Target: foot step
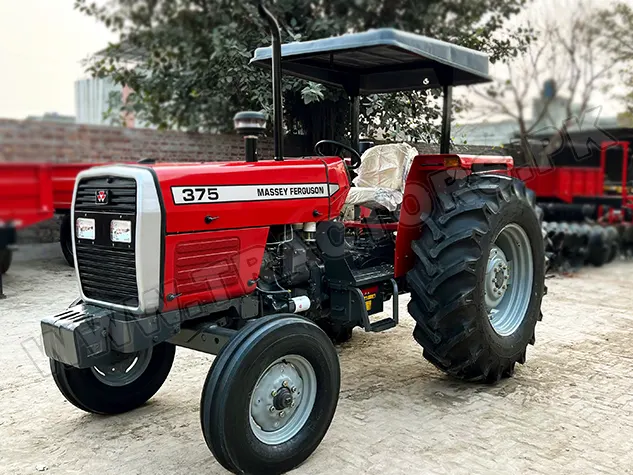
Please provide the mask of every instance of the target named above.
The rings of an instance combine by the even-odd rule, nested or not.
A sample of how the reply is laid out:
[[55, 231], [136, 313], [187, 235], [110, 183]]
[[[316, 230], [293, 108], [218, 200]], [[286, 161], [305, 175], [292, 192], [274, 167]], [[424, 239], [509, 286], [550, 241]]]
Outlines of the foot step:
[[382, 332], [396, 327], [398, 323], [392, 318], [386, 318], [379, 321], [370, 324], [370, 332]]

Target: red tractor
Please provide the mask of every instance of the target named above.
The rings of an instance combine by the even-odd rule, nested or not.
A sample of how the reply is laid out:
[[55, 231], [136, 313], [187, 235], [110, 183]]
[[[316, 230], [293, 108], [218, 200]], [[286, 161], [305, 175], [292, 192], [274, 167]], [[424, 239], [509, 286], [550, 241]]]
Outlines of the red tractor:
[[[216, 355], [201, 393], [200, 416], [204, 439], [216, 458], [227, 470], [239, 473], [282, 473], [299, 465], [318, 447], [334, 416], [340, 388], [339, 360], [332, 341], [345, 341], [356, 326], [373, 333], [388, 330], [398, 323], [399, 295], [410, 292], [409, 312], [416, 322], [414, 336], [427, 360], [450, 375], [463, 380], [493, 382], [512, 374], [516, 363], [525, 363], [527, 345], [533, 343], [543, 295], [545, 259], [540, 224], [523, 182], [510, 177], [512, 159], [501, 157], [467, 157], [449, 154], [451, 87], [488, 81], [488, 59], [484, 54], [432, 39], [388, 29], [282, 46], [276, 20], [260, 3], [260, 11], [272, 30], [273, 47], [256, 50], [252, 63], [273, 68], [275, 160], [258, 162], [256, 144], [265, 122], [261, 113], [238, 113], [235, 126], [245, 135], [246, 161], [203, 164], [151, 164], [98, 167], [79, 173], [72, 208], [73, 238], [80, 298], [62, 313], [42, 320], [43, 342], [57, 386], [67, 400], [84, 411], [100, 414], [124, 413], [142, 405], [157, 392], [169, 374], [177, 345]], [[357, 151], [359, 95], [442, 87], [444, 102], [441, 155], [414, 156], [407, 171], [401, 171], [403, 190], [353, 185], [351, 174], [363, 175], [363, 160]], [[352, 145], [333, 144], [350, 152], [351, 160], [321, 154], [326, 144], [318, 144], [315, 157], [285, 160], [282, 149], [281, 72], [345, 89], [352, 99]], [[347, 202], [361, 218], [345, 222], [340, 215]], [[397, 206], [391, 211], [379, 197], [399, 195]], [[374, 322], [388, 300], [392, 316]], [[371, 150], [374, 164], [381, 168], [380, 154]], [[359, 195], [371, 196], [359, 204]]]

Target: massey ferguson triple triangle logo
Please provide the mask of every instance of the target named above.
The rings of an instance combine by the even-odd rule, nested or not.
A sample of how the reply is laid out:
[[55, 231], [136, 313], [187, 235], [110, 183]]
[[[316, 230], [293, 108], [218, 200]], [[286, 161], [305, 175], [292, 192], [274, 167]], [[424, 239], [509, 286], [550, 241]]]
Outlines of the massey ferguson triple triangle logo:
[[100, 191], [96, 191], [95, 198], [95, 202], [98, 204], [108, 204], [109, 198], [108, 190], [98, 190]]

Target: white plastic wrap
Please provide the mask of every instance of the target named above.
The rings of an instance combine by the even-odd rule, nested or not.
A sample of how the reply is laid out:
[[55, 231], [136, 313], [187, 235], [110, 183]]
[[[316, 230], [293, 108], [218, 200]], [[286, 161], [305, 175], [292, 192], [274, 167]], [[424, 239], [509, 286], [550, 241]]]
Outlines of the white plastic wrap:
[[403, 197], [402, 191], [384, 188], [351, 187], [345, 203], [351, 206], [358, 205], [370, 208], [382, 207], [394, 212], [402, 201]]
[[405, 143], [375, 146], [369, 149], [362, 156], [361, 166], [356, 170], [357, 176], [353, 181], [355, 187], [351, 188], [345, 203], [351, 208], [356, 205], [372, 208], [382, 207], [393, 212], [402, 203], [404, 187], [409, 170], [413, 160], [418, 154], [417, 149]]
[[381, 145], [370, 148], [363, 154], [361, 165], [356, 172], [358, 176], [353, 181], [356, 187], [381, 188], [403, 191], [409, 169], [413, 160], [419, 153], [414, 147], [405, 143]]

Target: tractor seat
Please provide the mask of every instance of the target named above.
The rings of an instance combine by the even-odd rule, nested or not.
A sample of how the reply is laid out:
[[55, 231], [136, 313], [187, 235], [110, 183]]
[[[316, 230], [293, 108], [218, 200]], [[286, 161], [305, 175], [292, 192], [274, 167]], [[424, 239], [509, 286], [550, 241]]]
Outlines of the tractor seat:
[[413, 160], [419, 153], [415, 148], [405, 143], [381, 145], [370, 148], [362, 155], [362, 161], [360, 167], [356, 170], [357, 176], [353, 181], [354, 186], [350, 190], [345, 203], [350, 207], [361, 206], [372, 209], [386, 209], [392, 212], [402, 203], [404, 187], [410, 166]]

